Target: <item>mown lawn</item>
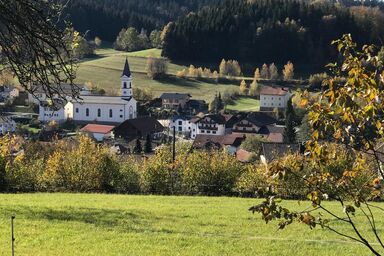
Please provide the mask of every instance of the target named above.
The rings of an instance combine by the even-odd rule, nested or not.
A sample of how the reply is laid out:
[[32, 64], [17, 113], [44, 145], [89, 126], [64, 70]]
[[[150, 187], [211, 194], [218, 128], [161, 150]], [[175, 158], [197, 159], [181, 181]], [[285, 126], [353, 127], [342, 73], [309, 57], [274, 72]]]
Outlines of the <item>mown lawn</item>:
[[[181, 92], [190, 93], [195, 99], [203, 99], [209, 101], [213, 99], [215, 94], [227, 90], [238, 89], [238, 84], [221, 84], [211, 83], [190, 79], [181, 79], [174, 77], [158, 81], [148, 78], [145, 71], [147, 56], [151, 54], [159, 56], [159, 49], [152, 49], [136, 52], [127, 53], [114, 50], [110, 48], [104, 48], [97, 50], [97, 58], [85, 59], [80, 63], [77, 72], [77, 83], [91, 82], [100, 88], [117, 91], [120, 87], [120, 78], [126, 56], [129, 62], [133, 77], [133, 86], [143, 89], [147, 88], [153, 92], [155, 96], [159, 96], [164, 92]], [[179, 71], [187, 67], [169, 62], [167, 74], [175, 75]]]
[[[238, 198], [218, 197], [140, 196], [93, 194], [44, 194], [20, 194], [14, 195], [4, 194], [0, 195], [0, 255], [10, 255], [10, 215], [15, 214], [16, 255], [339, 255], [370, 255], [362, 246], [321, 229], [311, 230], [297, 222], [285, 230], [278, 231], [275, 223], [266, 225], [258, 215], [253, 215], [246, 209], [259, 200]], [[299, 205], [296, 201], [288, 201], [286, 205], [300, 209], [306, 208], [307, 204], [303, 202]], [[382, 234], [383, 219], [378, 217], [377, 222]], [[348, 226], [337, 224], [339, 230], [346, 230]], [[362, 221], [361, 226], [368, 228]]]
[[259, 100], [252, 98], [247, 97], [243, 97], [236, 100], [234, 105], [228, 105], [227, 104], [226, 109], [230, 110], [243, 111], [259, 111], [260, 107], [260, 103]]

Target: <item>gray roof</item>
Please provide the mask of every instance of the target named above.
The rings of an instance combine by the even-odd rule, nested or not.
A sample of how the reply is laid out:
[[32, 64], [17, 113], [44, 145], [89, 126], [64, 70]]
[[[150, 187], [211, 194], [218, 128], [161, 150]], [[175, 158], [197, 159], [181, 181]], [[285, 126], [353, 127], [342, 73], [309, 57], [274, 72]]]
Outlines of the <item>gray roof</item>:
[[76, 103], [74, 102], [85, 103], [106, 104], [119, 104], [124, 105], [128, 103], [132, 98], [126, 99], [126, 100], [121, 98], [120, 96], [80, 96], [78, 100], [76, 101], [74, 100], [71, 102]]
[[164, 93], [159, 97], [162, 99], [183, 99], [190, 98], [191, 96], [190, 94], [182, 93]]
[[122, 75], [123, 76], [131, 77], [129, 76], [131, 76], [131, 72], [129, 66], [127, 58], [126, 57], [124, 68]]

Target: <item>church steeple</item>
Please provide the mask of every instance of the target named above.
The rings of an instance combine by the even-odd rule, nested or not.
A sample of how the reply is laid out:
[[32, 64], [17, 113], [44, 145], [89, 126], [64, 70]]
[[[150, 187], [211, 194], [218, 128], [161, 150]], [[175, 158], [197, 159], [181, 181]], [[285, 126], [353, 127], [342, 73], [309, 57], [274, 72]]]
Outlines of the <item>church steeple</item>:
[[126, 57], [124, 68], [122, 75], [123, 76], [125, 76], [130, 77], [131, 75], [131, 74], [127, 58]]
[[130, 99], [132, 96], [132, 77], [129, 66], [127, 58], [126, 58], [124, 67], [123, 72], [121, 78], [121, 98], [126, 99]]

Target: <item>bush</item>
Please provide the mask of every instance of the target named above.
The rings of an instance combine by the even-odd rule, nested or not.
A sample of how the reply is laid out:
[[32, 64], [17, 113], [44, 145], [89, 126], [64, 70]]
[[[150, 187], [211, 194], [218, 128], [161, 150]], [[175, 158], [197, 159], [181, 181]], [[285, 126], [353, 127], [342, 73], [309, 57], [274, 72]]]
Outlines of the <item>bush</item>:
[[242, 174], [236, 183], [235, 190], [237, 192], [242, 196], [261, 196], [263, 195], [258, 192], [260, 191], [267, 186], [268, 186], [268, 177], [266, 174], [266, 170], [264, 165], [249, 165]]
[[121, 164], [120, 163], [120, 168], [118, 180], [116, 182], [116, 186], [115, 188], [117, 193], [139, 193], [140, 191], [140, 174], [138, 170], [139, 168], [139, 163], [132, 158], [130, 156], [130, 158], [123, 160]]
[[183, 166], [182, 172], [183, 182], [183, 193], [188, 194], [222, 195], [228, 195], [233, 193], [234, 186], [244, 167], [234, 157], [222, 152], [216, 152], [196, 151], [189, 155]]

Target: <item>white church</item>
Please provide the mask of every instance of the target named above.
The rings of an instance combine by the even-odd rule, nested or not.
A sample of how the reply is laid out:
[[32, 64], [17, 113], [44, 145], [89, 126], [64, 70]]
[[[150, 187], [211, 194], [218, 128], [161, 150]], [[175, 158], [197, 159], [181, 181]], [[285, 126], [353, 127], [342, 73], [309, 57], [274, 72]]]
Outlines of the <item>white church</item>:
[[53, 99], [58, 101], [56, 109], [52, 108], [47, 102], [41, 102], [39, 108], [39, 120], [43, 122], [48, 122], [53, 120], [59, 123], [61, 123], [67, 120], [72, 120], [76, 122], [88, 123], [91, 122], [117, 124], [129, 119], [137, 118], [137, 101], [133, 98], [132, 85], [132, 76], [127, 59], [126, 59], [122, 76], [121, 77], [121, 95], [119, 96], [80, 95], [80, 99], [76, 100], [71, 99], [67, 102], [62, 102], [60, 105], [59, 99]]

